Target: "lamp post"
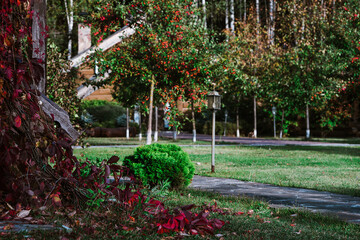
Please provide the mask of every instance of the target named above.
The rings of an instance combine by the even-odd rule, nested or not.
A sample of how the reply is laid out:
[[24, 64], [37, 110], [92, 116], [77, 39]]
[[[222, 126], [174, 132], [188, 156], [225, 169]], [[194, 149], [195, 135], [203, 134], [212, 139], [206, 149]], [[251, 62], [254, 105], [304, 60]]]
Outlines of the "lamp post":
[[215, 129], [216, 115], [216, 111], [221, 109], [221, 97], [220, 95], [216, 90], [209, 92], [207, 96], [208, 104], [208, 109], [213, 111], [212, 130], [212, 147], [211, 154], [212, 152], [211, 167], [211, 172], [214, 173], [215, 171]]
[[276, 107], [274, 106], [273, 105], [272, 110], [274, 125], [274, 138], [276, 138]]

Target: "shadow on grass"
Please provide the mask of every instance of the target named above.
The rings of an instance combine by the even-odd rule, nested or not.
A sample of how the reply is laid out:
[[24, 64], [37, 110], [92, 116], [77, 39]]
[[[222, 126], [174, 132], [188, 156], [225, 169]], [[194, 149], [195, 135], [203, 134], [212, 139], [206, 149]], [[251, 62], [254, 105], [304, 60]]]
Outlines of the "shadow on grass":
[[273, 149], [289, 151], [311, 151], [329, 155], [346, 155], [360, 158], [360, 147], [351, 147], [331, 146], [269, 146]]

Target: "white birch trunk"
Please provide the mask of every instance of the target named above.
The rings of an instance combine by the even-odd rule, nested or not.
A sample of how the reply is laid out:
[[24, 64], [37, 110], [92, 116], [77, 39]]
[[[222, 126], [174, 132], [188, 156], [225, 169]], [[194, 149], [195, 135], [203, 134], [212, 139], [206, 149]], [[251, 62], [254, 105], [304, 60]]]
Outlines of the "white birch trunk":
[[139, 141], [142, 141], [142, 122], [140, 107], [139, 108]]
[[239, 122], [239, 110], [237, 107], [236, 112], [236, 129], [237, 127], [236, 133], [236, 137], [238, 137], [239, 139], [240, 135]]
[[150, 97], [149, 112], [148, 126], [147, 131], [147, 136], [146, 145], [150, 145], [152, 142], [152, 124], [153, 106], [153, 97], [155, 81], [154, 76], [152, 78], [150, 93]]
[[257, 105], [256, 107], [257, 103], [256, 96], [254, 96], [253, 101], [254, 107], [253, 105], [254, 111], [254, 136], [253, 134], [254, 138], [257, 138]]
[[246, 0], [244, 0], [244, 22], [248, 21], [247, 20], [247, 4]]
[[73, 28], [74, 23], [73, 0], [69, 0], [69, 4], [68, 6], [67, 0], [64, 0], [65, 8], [66, 12], [66, 16], [68, 27], [68, 60], [72, 59], [71, 58], [72, 52], [72, 38], [71, 40]]
[[234, 0], [230, 0], [230, 28], [233, 34], [235, 31], [235, 13], [234, 4]]
[[270, 17], [268, 33], [269, 43], [270, 45], [274, 45], [274, 0], [270, 0], [269, 9], [269, 19]]
[[192, 120], [193, 132], [193, 142], [195, 143], [197, 139], [196, 138], [196, 124], [195, 119], [194, 104], [192, 100], [191, 105]]
[[306, 104], [306, 137], [307, 139], [310, 138], [310, 127], [309, 112], [309, 106], [310, 105]]
[[227, 29], [231, 28], [229, 26], [229, 7], [228, 0], [225, 0], [226, 4], [225, 9], [225, 28]]
[[202, 0], [203, 15], [204, 15], [203, 17], [204, 27], [206, 30], [207, 26], [207, 20], [206, 5], [206, 0]]
[[281, 126], [280, 135], [279, 133], [280, 140], [283, 136], [283, 130], [284, 116], [284, 110], [282, 110], [282, 115]]
[[173, 127], [173, 140], [176, 141], [177, 141], [177, 129], [174, 125]]
[[223, 136], [226, 136], [227, 124], [228, 113], [226, 109], [225, 111], [225, 115], [224, 128]]
[[155, 106], [155, 127], [154, 138], [154, 142], [157, 142], [158, 140], [158, 108], [159, 107]]
[[126, 139], [129, 139], [130, 138], [129, 129], [129, 108], [126, 108]]

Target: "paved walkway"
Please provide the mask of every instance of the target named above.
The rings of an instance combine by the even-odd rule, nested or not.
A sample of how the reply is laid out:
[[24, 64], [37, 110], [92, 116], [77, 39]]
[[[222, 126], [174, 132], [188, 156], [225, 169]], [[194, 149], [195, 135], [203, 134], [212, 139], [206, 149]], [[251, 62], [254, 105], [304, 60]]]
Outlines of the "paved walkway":
[[[244, 145], [259, 146], [283, 146], [288, 145], [311, 146], [335, 146], [344, 147], [355, 146], [360, 147], [360, 144], [335, 143], [318, 142], [312, 141], [306, 141], [286, 140], [274, 139], [252, 138], [242, 137], [238, 138], [236, 137], [232, 137], [216, 136], [216, 142], [227, 143], [232, 143]], [[211, 141], [211, 135], [197, 134], [197, 141]], [[192, 139], [192, 134], [186, 133], [181, 133], [177, 135], [177, 139]], [[160, 132], [160, 136], [163, 137], [173, 139], [173, 132]]]
[[219, 193], [223, 195], [244, 196], [264, 200], [270, 203], [270, 206], [275, 207], [293, 207], [304, 208], [313, 212], [323, 213], [337, 216], [341, 219], [353, 223], [360, 224], [360, 197], [355, 197], [327, 192], [296, 188], [282, 187], [265, 184], [250, 182], [246, 182], [232, 179], [228, 179], [209, 177], [204, 177], [195, 175], [190, 186], [192, 188]]

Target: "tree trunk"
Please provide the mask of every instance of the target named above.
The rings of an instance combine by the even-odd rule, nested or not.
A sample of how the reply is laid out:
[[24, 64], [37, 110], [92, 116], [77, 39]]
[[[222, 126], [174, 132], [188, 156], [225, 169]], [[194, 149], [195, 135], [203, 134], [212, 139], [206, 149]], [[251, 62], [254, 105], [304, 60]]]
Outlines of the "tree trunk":
[[211, 168], [211, 172], [214, 173], [215, 171], [215, 132], [216, 116], [216, 112], [214, 109], [212, 115], [213, 115], [212, 124], [212, 147], [211, 154], [212, 152]]
[[226, 109], [225, 111], [225, 115], [224, 128], [223, 136], [226, 136], [227, 124], [228, 113]]
[[260, 38], [259, 40], [260, 32], [260, 13], [259, 0], [256, 0], [256, 22], [257, 24], [256, 31], [257, 44], [259, 47], [260, 43]]
[[126, 108], [126, 139], [129, 139], [130, 138], [129, 131], [129, 108]]
[[149, 112], [149, 117], [148, 121], [147, 136], [146, 145], [150, 145], [152, 142], [152, 124], [153, 106], [153, 97], [155, 81], [154, 75], [152, 78], [150, 91], [150, 95]]
[[206, 0], [202, 0], [203, 15], [204, 28], [206, 29], [207, 27], [207, 20], [206, 5]]
[[279, 134], [280, 140], [283, 136], [283, 130], [284, 116], [284, 110], [282, 110], [282, 118], [281, 123], [280, 136]]
[[142, 141], [142, 120], [140, 106], [139, 109], [139, 141]]
[[235, 31], [235, 13], [234, 4], [234, 0], [230, 0], [230, 28], [233, 34]]
[[254, 96], [253, 99], [254, 107], [253, 105], [254, 111], [254, 133], [253, 135], [256, 139], [257, 137], [257, 105], [256, 107], [257, 103], [256, 96]]
[[326, 5], [324, 2], [324, 0], [321, 0], [321, 7], [322, 13], [322, 17], [325, 21], [326, 15], [326, 9], [325, 5]]
[[236, 133], [236, 135], [239, 139], [240, 135], [239, 122], [239, 110], [237, 107], [236, 112], [236, 129], [237, 127]]
[[72, 59], [71, 58], [72, 52], [72, 34], [74, 22], [74, 18], [73, 14], [74, 16], [73, 11], [74, 11], [73, 4], [73, 0], [69, 0], [69, 5], [68, 7], [67, 0], [64, 0], [65, 8], [66, 12], [66, 16], [68, 27], [68, 60]]
[[310, 127], [309, 112], [309, 106], [310, 105], [306, 104], [306, 138], [309, 139], [310, 137]]
[[246, 0], [244, 0], [244, 22], [248, 21], [247, 20], [247, 5]]
[[[302, 15], [302, 20], [301, 35], [301, 40], [304, 40], [305, 26], [305, 10], [302, 10], [304, 11]], [[303, 8], [305, 9], [305, 0], [303, 3]]]
[[174, 125], [173, 128], [173, 141], [177, 141], [177, 129]]
[[[297, 33], [298, 29], [297, 31], [298, 23], [297, 25], [297, 20], [295, 17], [293, 20], [292, 26], [293, 24], [295, 34]], [[295, 2], [294, 1], [293, 8], [293, 9], [296, 14], [297, 10], [297, 7]], [[296, 34], [294, 40], [295, 42], [295, 48], [298, 44], [297, 38]]]
[[270, 17], [268, 33], [269, 43], [270, 45], [274, 45], [274, 0], [270, 0], [269, 9], [269, 19]]
[[231, 28], [229, 26], [229, 7], [228, 0], [225, 0], [226, 4], [225, 9], [225, 28], [227, 29]]
[[41, 73], [40, 82], [35, 86], [41, 94], [45, 94], [46, 90], [46, 38], [42, 34], [42, 32], [46, 32], [45, 28], [46, 26], [46, 0], [34, 0], [32, 9], [34, 12], [33, 16], [32, 31], [33, 48], [32, 49], [32, 58], [40, 59], [41, 61], [40, 65], [43, 67], [43, 72]]
[[239, 0], [239, 13], [238, 17], [239, 15], [238, 19], [241, 21], [243, 18], [243, 1], [241, 0]]
[[191, 108], [192, 118], [193, 134], [193, 142], [195, 143], [197, 139], [196, 138], [196, 125], [195, 118], [194, 103], [192, 99], [191, 104]]
[[46, 32], [46, 0], [34, 0], [32, 3], [33, 19], [32, 28], [32, 32], [33, 48], [32, 57], [41, 60], [41, 65], [43, 69], [41, 74], [39, 83], [35, 87], [41, 94], [38, 98], [42, 109], [48, 116], [58, 122], [61, 126], [67, 133], [74, 142], [80, 135], [73, 127], [71, 123], [67, 112], [60, 107], [55, 103], [45, 96], [46, 88], [45, 89], [46, 83], [46, 39], [43, 33]]
[[154, 138], [154, 142], [157, 142], [158, 140], [158, 108], [159, 107], [155, 106], [155, 127]]

